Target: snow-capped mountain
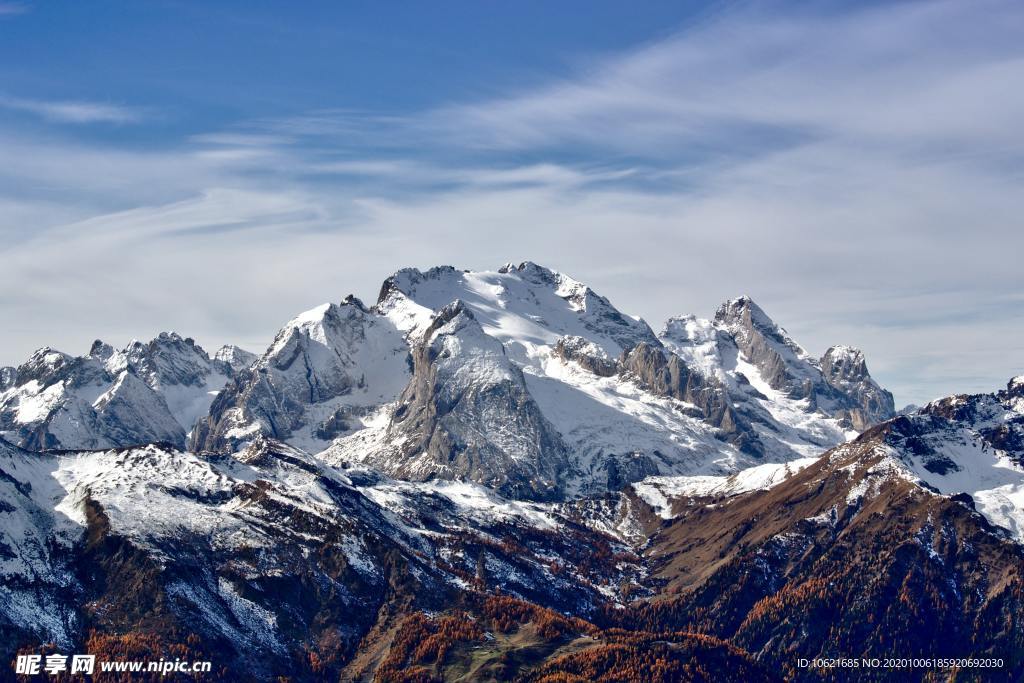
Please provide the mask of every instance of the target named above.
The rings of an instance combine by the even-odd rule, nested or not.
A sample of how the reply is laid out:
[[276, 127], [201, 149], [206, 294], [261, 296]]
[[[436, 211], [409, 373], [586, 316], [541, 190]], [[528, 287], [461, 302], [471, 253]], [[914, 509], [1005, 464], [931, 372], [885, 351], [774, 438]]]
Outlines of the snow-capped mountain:
[[546, 419], [529, 391], [522, 369], [510, 359], [500, 341], [486, 334], [476, 318], [460, 299], [440, 310], [413, 351], [413, 377], [398, 401], [384, 435], [384, 448], [365, 460], [399, 477], [410, 479], [466, 479], [487, 485], [513, 497], [544, 497], [560, 488], [568, 468], [565, 446], [556, 428]]
[[698, 372], [717, 379], [729, 390], [729, 400], [736, 412], [748, 421], [773, 455], [772, 460], [782, 460], [779, 443], [793, 445], [803, 455], [812, 455], [894, 415], [895, 411], [892, 395], [877, 384], [869, 374], [863, 352], [849, 346], [832, 346], [819, 361], [807, 353], [748, 296], [724, 302], [712, 321], [689, 316], [669, 319], [660, 336], [664, 344]]
[[15, 383], [17, 375], [17, 368], [6, 366], [4, 367], [0, 367], [0, 391], [5, 391]]
[[[612, 489], [652, 474], [724, 473], [762, 461], [784, 461], [813, 454], [855, 435], [847, 413], [860, 411], [857, 392], [881, 391], [867, 373], [863, 362], [842, 378], [849, 384], [828, 384], [818, 366], [747, 298], [725, 305], [718, 324], [690, 319], [712, 338], [697, 342], [712, 346], [695, 353], [693, 341], [675, 334], [679, 325], [671, 322], [659, 339], [644, 321], [626, 316], [584, 284], [529, 262], [491, 272], [468, 272], [446, 267], [427, 271], [403, 270], [385, 281], [375, 310], [393, 321], [415, 343], [445, 306], [456, 300], [474, 316], [484, 334], [500, 342], [510, 363], [521, 368], [527, 393], [562, 440], [545, 439], [554, 458], [548, 471], [561, 468], [562, 446], [567, 454], [563, 492], [573, 494]], [[758, 361], [768, 368], [769, 352], [778, 356], [771, 378], [808, 377], [811, 388], [802, 394], [771, 389], [771, 397], [755, 391], [743, 371], [758, 382]], [[366, 433], [338, 441], [331, 450], [348, 458], [396, 438], [392, 421], [386, 436], [371, 438]], [[859, 422], [863, 426], [892, 415], [884, 406]], [[432, 476], [451, 477], [451, 469], [437, 468]], [[478, 423], [476, 433], [494, 433]], [[473, 479], [472, 475], [455, 470], [457, 477]], [[377, 461], [388, 461], [387, 456], [370, 456]]]
[[228, 452], [242, 446], [257, 435], [264, 434], [311, 451], [322, 450], [337, 436], [363, 428], [362, 420], [371, 415], [384, 404], [394, 400], [410, 378], [408, 343], [390, 319], [366, 308], [357, 298], [350, 297], [339, 304], [325, 304], [299, 315], [284, 326], [264, 354], [236, 375], [212, 405], [209, 414], [191, 435], [191, 448], [201, 451]]
[[191, 339], [172, 333], [164, 333], [147, 343], [134, 341], [120, 351], [98, 340], [87, 355], [75, 357], [50, 348], [40, 349], [24, 364], [3, 374], [7, 379], [0, 397], [0, 437], [29, 449], [91, 449], [164, 442], [183, 446], [187, 435], [198, 418], [206, 414], [215, 396], [235, 372], [227, 361], [211, 358]]
[[224, 345], [213, 354], [213, 360], [224, 362], [236, 373], [248, 368], [258, 359], [258, 355], [245, 350], [235, 345]]
[[881, 431], [900, 464], [931, 489], [945, 495], [953, 495], [968, 503], [995, 525], [1005, 529], [1024, 544], [1024, 375], [1010, 380], [1006, 389], [990, 394], [956, 395], [931, 402], [916, 413], [899, 417], [869, 432]]
[[517, 265], [507, 264], [496, 271], [461, 271], [449, 266], [434, 268], [424, 272], [414, 269], [400, 270], [383, 283], [376, 307], [396, 322], [399, 328], [419, 337], [435, 313], [456, 300], [461, 300], [475, 314], [485, 332], [509, 347], [515, 359], [525, 362], [536, 348], [550, 346], [562, 336], [579, 336], [587, 339], [612, 358], [642, 341], [657, 344], [656, 337], [645, 322], [622, 314], [606, 299], [587, 286], [565, 275], [530, 262]]
[[628, 316], [581, 282], [530, 262], [487, 272], [461, 271], [451, 267], [400, 270], [383, 283], [376, 305], [368, 308], [354, 297], [308, 310], [287, 323], [260, 357], [227, 346], [210, 357], [191, 340], [165, 333], [147, 344], [133, 342], [120, 351], [97, 341], [86, 357], [72, 357], [46, 348], [3, 378], [6, 388], [0, 396], [0, 426], [8, 440], [30, 449], [97, 449], [162, 441], [199, 452], [232, 453], [262, 434], [338, 463], [367, 463], [392, 476], [422, 480], [438, 478], [487, 484], [516, 497], [550, 499], [614, 490], [648, 476], [728, 474], [744, 467], [810, 456], [893, 414], [891, 397], [870, 378], [862, 353], [847, 347], [832, 347], [821, 361], [812, 358], [746, 296], [724, 303], [712, 322], [691, 317], [673, 318], [657, 336], [643, 320]]
[[62, 489], [52, 474], [53, 456], [20, 450], [0, 438], [0, 584], [0, 641], [10, 643], [26, 640], [26, 636], [67, 646], [74, 642], [81, 626], [75, 610], [69, 607], [80, 598], [79, 585], [71, 558], [81, 541], [81, 529], [56, 509]]
[[488, 483], [517, 496], [548, 498], [611, 490], [650, 475], [727, 473], [760, 462], [779, 462], [817, 453], [854, 435], [856, 430], [892, 415], [890, 396], [869, 377], [861, 352], [837, 346], [826, 355], [828, 374], [746, 297], [725, 304], [714, 323], [693, 318], [673, 319], [659, 338], [644, 321], [627, 316], [587, 286], [563, 274], [527, 262], [480, 273], [447, 267], [400, 270], [384, 282], [375, 306], [368, 308], [353, 297], [307, 311], [285, 325], [262, 357], [237, 372], [189, 440], [196, 451], [232, 452], [260, 433], [315, 453], [326, 449], [329, 461], [367, 462], [394, 476], [422, 479], [440, 478]]
[[833, 411], [836, 416], [852, 425], [855, 429], [862, 431], [882, 420], [895, 416], [895, 408], [892, 394], [878, 385], [869, 374], [863, 352], [859, 349], [847, 346], [833, 346], [828, 349], [818, 363], [827, 384], [835, 390], [835, 396], [839, 404]]

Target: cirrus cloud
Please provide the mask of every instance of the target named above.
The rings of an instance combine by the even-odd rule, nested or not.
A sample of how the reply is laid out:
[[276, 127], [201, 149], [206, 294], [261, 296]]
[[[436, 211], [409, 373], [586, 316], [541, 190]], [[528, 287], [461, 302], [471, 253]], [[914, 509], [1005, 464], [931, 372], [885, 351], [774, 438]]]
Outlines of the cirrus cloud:
[[0, 346], [4, 361], [13, 363], [44, 342], [83, 350], [96, 335], [124, 341], [172, 327], [210, 343], [241, 342], [259, 350], [279, 324], [304, 308], [354, 292], [371, 299], [383, 277], [399, 267], [451, 264], [482, 269], [525, 258], [567, 271], [657, 327], [668, 315], [691, 312], [709, 316], [724, 298], [748, 292], [815, 354], [838, 342], [864, 347], [873, 373], [907, 403], [957, 391], [991, 390], [1024, 369], [1024, 278], [1021, 273], [1024, 149], [1018, 123], [1024, 116], [1023, 7], [1011, 1], [897, 3], [832, 11], [770, 11], [745, 5], [623, 54], [608, 55], [535, 88], [394, 115], [328, 109], [268, 118], [257, 113], [223, 130], [196, 131], [176, 144], [147, 150], [0, 130], [0, 144], [11, 152], [0, 179], [0, 234], [6, 238], [5, 268], [0, 271], [0, 309], [11, 324]]
[[0, 107], [16, 111], [26, 112], [52, 122], [79, 124], [100, 123], [136, 123], [142, 120], [142, 114], [139, 110], [122, 106], [96, 102], [76, 101], [51, 101], [4, 96], [0, 96]]

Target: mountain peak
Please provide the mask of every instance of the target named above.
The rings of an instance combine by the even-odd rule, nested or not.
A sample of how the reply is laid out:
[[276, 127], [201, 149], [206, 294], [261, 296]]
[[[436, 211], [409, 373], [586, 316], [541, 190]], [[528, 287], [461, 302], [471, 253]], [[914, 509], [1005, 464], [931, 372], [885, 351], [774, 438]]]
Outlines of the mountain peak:
[[459, 298], [438, 310], [422, 338], [412, 350], [413, 372], [388, 425], [386, 433], [396, 448], [373, 455], [372, 462], [393, 474], [418, 480], [447, 479], [479, 482], [518, 497], [545, 498], [557, 495], [566, 465], [566, 449], [557, 430], [548, 422], [529, 391], [523, 372], [509, 357], [502, 342], [486, 333], [471, 308]]
[[95, 340], [86, 355], [72, 356], [47, 347], [39, 350], [14, 373], [5, 374], [4, 396], [0, 400], [0, 435], [18, 445], [34, 449], [66, 448], [73, 449], [103, 448], [143, 443], [157, 440], [182, 445], [196, 419], [207, 412], [215, 394], [224, 386], [233, 370], [227, 363], [213, 360], [192, 339], [173, 332], [163, 332], [147, 342], [133, 340], [119, 351], [101, 340]]
[[251, 366], [253, 362], [257, 361], [258, 356], [235, 345], [224, 345], [217, 350], [213, 355], [213, 359], [226, 363], [230, 367], [236, 372]]
[[369, 308], [365, 306], [362, 300], [350, 293], [342, 300], [341, 305], [344, 306], [352, 306], [357, 308], [364, 313], [369, 312]]
[[837, 345], [829, 348], [822, 357], [821, 364], [823, 374], [831, 381], [835, 380], [858, 381], [870, 377], [866, 364], [864, 353], [859, 349], [851, 346]]
[[30, 357], [30, 362], [39, 362], [54, 363], [63, 360], [68, 360], [73, 357], [68, 354], [49, 346], [38, 348]]
[[17, 383], [23, 384], [35, 379], [42, 385], [46, 385], [72, 373], [76, 364], [74, 357], [51, 347], [44, 347], [35, 351], [30, 358], [18, 367], [16, 373]]
[[671, 316], [664, 324], [660, 338], [684, 344], [702, 344], [713, 340], [715, 332], [711, 320], [699, 318], [692, 314]]
[[522, 261], [514, 270], [524, 276], [534, 278], [544, 282], [549, 282], [563, 274], [559, 272], [536, 263], [532, 261]]
[[105, 363], [116, 351], [111, 345], [106, 343], [98, 339], [92, 343], [88, 356]]
[[455, 267], [450, 265], [431, 267], [426, 271], [422, 271], [417, 268], [409, 267], [400, 269], [384, 280], [378, 295], [377, 306], [381, 306], [385, 304], [394, 292], [399, 292], [409, 295], [419, 283], [430, 280], [436, 280], [446, 275], [453, 275], [458, 273]]
[[[173, 331], [162, 331], [149, 343], [170, 342], [178, 343], [186, 340], [177, 333]], [[188, 342], [194, 343], [194, 339], [188, 338]]]
[[323, 321], [336, 306], [334, 303], [323, 303], [300, 313], [285, 324], [284, 328], [291, 328], [307, 326], [311, 324], [317, 324]]
[[736, 298], [728, 300], [721, 305], [716, 312], [714, 319], [716, 323], [732, 326], [754, 327], [766, 334], [779, 339], [786, 336], [784, 331], [749, 295], [742, 295]]

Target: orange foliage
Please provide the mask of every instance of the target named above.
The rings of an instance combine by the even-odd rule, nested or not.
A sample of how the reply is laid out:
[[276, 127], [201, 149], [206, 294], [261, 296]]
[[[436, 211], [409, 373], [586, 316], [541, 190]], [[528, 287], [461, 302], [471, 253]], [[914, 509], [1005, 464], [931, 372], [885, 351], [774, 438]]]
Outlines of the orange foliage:
[[540, 636], [547, 639], [554, 639], [582, 633], [590, 633], [597, 629], [582, 619], [566, 617], [552, 610], [506, 596], [491, 596], [486, 599], [482, 607], [483, 614], [492, 621], [496, 630], [505, 634], [526, 623], [533, 623], [537, 628]]
[[375, 680], [379, 683], [425, 683], [438, 680], [434, 674], [443, 664], [449, 650], [457, 643], [479, 641], [484, 637], [483, 631], [476, 622], [463, 613], [435, 618], [431, 618], [421, 612], [406, 618], [397, 630], [388, 655], [376, 674]]

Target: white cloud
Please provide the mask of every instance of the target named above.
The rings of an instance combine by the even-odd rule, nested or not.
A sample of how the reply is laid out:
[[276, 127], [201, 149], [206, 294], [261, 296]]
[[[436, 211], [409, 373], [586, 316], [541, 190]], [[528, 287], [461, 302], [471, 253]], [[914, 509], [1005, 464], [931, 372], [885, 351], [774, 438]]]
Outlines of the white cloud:
[[886, 5], [842, 14], [784, 16], [741, 9], [531, 91], [399, 117], [324, 111], [194, 135], [176, 150], [140, 151], [0, 134], [9, 161], [1, 171], [0, 234], [8, 240], [0, 282], [0, 309], [11, 324], [0, 344], [1, 359], [13, 363], [44, 342], [82, 351], [95, 335], [121, 342], [172, 327], [212, 344], [238, 340], [259, 350], [279, 324], [301, 309], [354, 292], [371, 299], [384, 276], [404, 265], [491, 268], [510, 260], [532, 259], [572, 273], [656, 327], [669, 315], [688, 311], [709, 316], [724, 298], [749, 292], [814, 353], [840, 341], [865, 347], [871, 369], [905, 401], [919, 402], [952, 391], [991, 389], [1024, 370], [1024, 291], [1021, 175], [1024, 157], [1018, 122], [1024, 119], [1024, 46], [1019, 43], [1024, 11], [1017, 3], [939, 3]]
[[4, 96], [0, 96], [0, 107], [12, 110], [27, 112], [52, 122], [78, 124], [101, 123], [115, 123], [119, 124], [139, 122], [142, 118], [141, 112], [135, 109], [104, 103], [77, 101], [50, 101]]

